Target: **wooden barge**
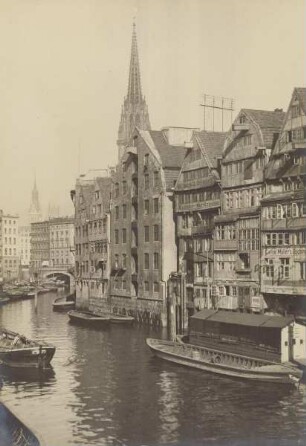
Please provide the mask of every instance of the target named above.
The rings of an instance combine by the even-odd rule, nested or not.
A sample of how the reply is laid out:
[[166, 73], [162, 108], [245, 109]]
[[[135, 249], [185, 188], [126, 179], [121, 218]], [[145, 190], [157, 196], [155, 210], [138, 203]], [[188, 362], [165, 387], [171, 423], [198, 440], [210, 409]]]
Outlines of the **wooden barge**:
[[298, 326], [291, 317], [257, 315], [213, 310], [202, 310], [190, 318], [189, 336], [181, 337], [175, 341], [166, 341], [155, 339], [147, 339], [147, 343], [155, 355], [163, 359], [202, 370], [228, 376], [249, 379], [257, 381], [276, 382], [284, 384], [297, 384], [302, 379], [303, 373], [294, 361], [300, 360], [305, 353], [305, 327]]

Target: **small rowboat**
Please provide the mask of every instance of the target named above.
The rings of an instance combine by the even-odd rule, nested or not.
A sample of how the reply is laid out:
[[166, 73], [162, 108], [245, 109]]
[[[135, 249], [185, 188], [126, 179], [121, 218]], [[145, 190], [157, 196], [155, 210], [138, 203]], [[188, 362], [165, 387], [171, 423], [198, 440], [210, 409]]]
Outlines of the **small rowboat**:
[[5, 365], [12, 367], [22, 367], [47, 368], [49, 365], [54, 355], [56, 349], [54, 346], [43, 341], [34, 341], [29, 339], [22, 335], [5, 329], [0, 329], [0, 362]]
[[108, 316], [97, 315], [89, 312], [83, 311], [72, 310], [67, 313], [71, 322], [94, 327], [102, 327], [108, 325], [110, 322], [110, 317]]
[[75, 302], [72, 298], [73, 295], [69, 295], [71, 296], [63, 297], [56, 298], [52, 305], [54, 311], [62, 312], [72, 310], [75, 308]]
[[298, 384], [302, 378], [303, 372], [292, 364], [277, 363], [273, 362], [226, 352], [219, 350], [178, 342], [147, 338], [146, 341], [152, 352], [158, 357], [178, 364], [195, 368], [205, 371], [238, 378], [249, 379], [255, 381], [260, 381], [287, 384]]
[[113, 324], [131, 324], [134, 322], [134, 318], [130, 316], [113, 314], [110, 314], [110, 322]]

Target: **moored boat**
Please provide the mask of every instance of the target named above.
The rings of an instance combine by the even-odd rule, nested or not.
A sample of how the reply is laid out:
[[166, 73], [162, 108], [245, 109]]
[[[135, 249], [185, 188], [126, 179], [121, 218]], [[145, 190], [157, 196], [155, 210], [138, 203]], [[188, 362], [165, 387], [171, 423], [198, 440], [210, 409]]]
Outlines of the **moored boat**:
[[109, 316], [97, 315], [89, 312], [83, 311], [72, 310], [67, 313], [71, 322], [94, 327], [102, 327], [108, 325], [110, 322], [110, 318]]
[[303, 372], [293, 365], [280, 364], [245, 356], [234, 354], [230, 354], [221, 350], [211, 349], [190, 344], [186, 344], [174, 341], [169, 341], [147, 338], [146, 341], [152, 352], [160, 358], [182, 365], [200, 369], [207, 372], [211, 372], [232, 377], [248, 379], [252, 380], [288, 384], [295, 384], [299, 383], [303, 376]]
[[8, 407], [7, 403], [0, 402], [0, 442], [1, 446], [10, 446], [14, 445], [25, 446], [43, 446], [44, 443], [42, 439], [28, 427], [12, 409]]
[[66, 297], [60, 297], [56, 299], [55, 300], [52, 305], [54, 311], [62, 312], [72, 310], [75, 308], [75, 299], [73, 298], [74, 294], [72, 294]]
[[296, 323], [292, 317], [245, 314], [234, 312], [209, 309], [198, 312], [189, 319], [189, 332], [187, 336], [181, 336], [174, 341], [165, 341], [148, 339], [147, 344], [156, 355], [164, 359], [181, 364], [220, 374], [254, 380], [284, 383], [298, 383], [304, 374], [297, 365], [297, 360], [301, 361], [305, 353], [304, 348], [306, 337], [306, 331], [304, 327]]
[[2, 364], [12, 367], [24, 367], [47, 368], [49, 365], [54, 355], [56, 347], [43, 341], [37, 341], [31, 340], [22, 335], [5, 329], [0, 329], [0, 360]]
[[133, 323], [134, 322], [134, 318], [130, 316], [124, 315], [115, 314], [111, 314], [109, 315], [110, 319], [110, 322], [113, 324], [126, 324], [128, 325]]

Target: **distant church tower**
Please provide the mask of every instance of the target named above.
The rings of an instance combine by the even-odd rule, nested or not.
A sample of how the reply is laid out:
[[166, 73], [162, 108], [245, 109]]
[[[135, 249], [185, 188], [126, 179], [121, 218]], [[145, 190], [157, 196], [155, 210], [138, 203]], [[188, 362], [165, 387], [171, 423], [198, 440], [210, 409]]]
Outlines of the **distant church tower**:
[[34, 223], [42, 220], [41, 207], [40, 209], [39, 197], [36, 182], [36, 178], [35, 176], [33, 191], [32, 189], [32, 194], [31, 203], [29, 211], [29, 223]]
[[121, 118], [119, 127], [117, 144], [118, 146], [118, 155], [120, 160], [125, 148], [128, 144], [133, 131], [136, 126], [143, 130], [150, 130], [150, 125], [148, 109], [145, 99], [142, 95], [139, 62], [137, 42], [136, 31], [136, 26], [134, 22], [133, 27], [130, 66], [128, 88], [128, 92], [123, 104], [121, 114]]

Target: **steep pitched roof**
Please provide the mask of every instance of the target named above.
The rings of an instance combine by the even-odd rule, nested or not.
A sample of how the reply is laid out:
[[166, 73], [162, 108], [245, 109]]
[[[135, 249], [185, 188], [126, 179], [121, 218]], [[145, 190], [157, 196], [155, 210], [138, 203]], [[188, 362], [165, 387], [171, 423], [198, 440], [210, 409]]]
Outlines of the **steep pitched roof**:
[[277, 140], [277, 135], [279, 134], [285, 119], [286, 113], [281, 110], [272, 111], [260, 110], [246, 109], [242, 109], [260, 128], [263, 138], [264, 145], [268, 148], [272, 148]]
[[184, 159], [186, 154], [187, 150], [184, 146], [173, 146], [169, 144], [163, 131], [153, 131], [149, 131], [149, 132], [154, 143], [155, 147], [159, 153], [161, 160], [163, 169], [170, 168], [177, 168], [177, 169], [181, 168]]
[[300, 103], [305, 114], [306, 114], [306, 88], [296, 87], [294, 90], [294, 92], [296, 92], [299, 98], [300, 102]]
[[213, 167], [217, 168], [217, 158], [222, 155], [224, 143], [226, 136], [226, 132], [213, 132], [204, 130], [199, 132], [195, 132], [195, 136], [199, 138], [206, 153]]

